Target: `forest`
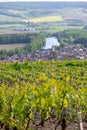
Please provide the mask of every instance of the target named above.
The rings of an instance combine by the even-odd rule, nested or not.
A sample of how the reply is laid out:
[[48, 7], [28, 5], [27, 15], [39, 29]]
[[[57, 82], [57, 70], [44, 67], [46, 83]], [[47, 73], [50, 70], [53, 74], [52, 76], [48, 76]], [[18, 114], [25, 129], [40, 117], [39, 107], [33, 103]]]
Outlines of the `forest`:
[[84, 47], [87, 47], [87, 30], [85, 29], [68, 29], [61, 32], [55, 33], [54, 32], [53, 36], [56, 36], [62, 45], [63, 44], [67, 44], [65, 43], [69, 44], [73, 44], [72, 43], [76, 44], [80, 44]]

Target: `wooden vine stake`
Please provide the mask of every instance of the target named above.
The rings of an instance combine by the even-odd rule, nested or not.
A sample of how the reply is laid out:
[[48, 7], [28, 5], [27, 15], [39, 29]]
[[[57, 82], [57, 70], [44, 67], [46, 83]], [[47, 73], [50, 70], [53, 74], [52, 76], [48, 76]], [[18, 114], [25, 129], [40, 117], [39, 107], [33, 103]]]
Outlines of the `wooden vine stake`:
[[83, 130], [83, 126], [82, 117], [82, 113], [80, 112], [77, 113], [78, 118], [79, 128], [79, 130]]

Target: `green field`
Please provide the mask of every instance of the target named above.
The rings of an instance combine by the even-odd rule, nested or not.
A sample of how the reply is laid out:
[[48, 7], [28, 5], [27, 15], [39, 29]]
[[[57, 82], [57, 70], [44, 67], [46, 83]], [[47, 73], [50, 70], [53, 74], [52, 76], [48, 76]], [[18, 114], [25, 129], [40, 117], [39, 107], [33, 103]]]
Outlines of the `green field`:
[[14, 28], [9, 28], [11, 29], [0, 29], [0, 34], [18, 34], [22, 33], [20, 34], [27, 33], [38, 33], [39, 31], [38, 30], [34, 31], [17, 31], [12, 29]]
[[40, 17], [36, 18], [27, 20], [24, 21], [28, 22], [32, 22], [36, 23], [41, 22], [52, 22], [63, 21], [63, 18], [59, 15], [54, 15], [56, 16], [52, 16]]
[[10, 34], [23, 33], [31, 33], [35, 32], [36, 33], [42, 31], [43, 32], [47, 32], [52, 33], [62, 31], [69, 29], [81, 29], [84, 27], [82, 26], [52, 26], [46, 25], [48, 26], [42, 26], [42, 25], [38, 27], [37, 28], [35, 31], [21, 31], [13, 30], [18, 27], [22, 28], [26, 28], [26, 26], [22, 25], [18, 25], [20, 24], [16, 25], [14, 24], [13, 26], [9, 25], [1, 25], [0, 27], [3, 29], [0, 29], [0, 34]]
[[20, 27], [24, 27], [24, 25], [22, 24], [16, 23], [18, 24], [13, 23], [15, 24], [4, 24], [0, 25], [0, 29], [4, 29], [2, 28], [7, 29], [11, 29], [9, 28], [13, 29], [12, 28], [14, 29], [18, 27], [19, 28]]
[[43, 28], [43, 31], [50, 32], [50, 33], [53, 32], [51, 33], [56, 32], [63, 31], [69, 29], [82, 29], [84, 27], [82, 26], [52, 26], [48, 28], [46, 29], [47, 28]]
[[0, 22], [6, 22], [6, 21], [10, 22], [14, 21], [12, 22], [23, 21], [21, 18], [12, 17], [4, 15], [0, 15]]

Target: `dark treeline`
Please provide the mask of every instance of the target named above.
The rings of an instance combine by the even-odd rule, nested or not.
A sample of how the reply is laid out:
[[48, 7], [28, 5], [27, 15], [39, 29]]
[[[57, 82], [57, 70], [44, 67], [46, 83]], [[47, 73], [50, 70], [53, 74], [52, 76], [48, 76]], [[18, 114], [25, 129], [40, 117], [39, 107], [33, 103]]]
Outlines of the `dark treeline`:
[[61, 44], [62, 45], [66, 44], [64, 43], [70, 44], [74, 43], [75, 44], [80, 44], [85, 47], [87, 47], [87, 30], [85, 29], [71, 29], [67, 30], [62, 31], [64, 32], [59, 32], [52, 35], [56, 36]]
[[45, 42], [46, 34], [40, 33], [31, 33], [33, 34], [28, 33], [26, 34], [1, 34], [0, 37], [0, 44], [6, 44], [7, 43], [8, 44], [17, 43], [15, 44], [20, 43], [25, 43], [25, 47], [21, 48], [17, 48], [14, 50], [7, 51], [5, 50], [0, 50], [0, 54], [3, 55], [1, 58], [3, 59], [4, 57], [3, 56], [8, 56], [6, 55], [10, 56], [14, 54], [19, 54], [24, 53], [35, 52], [36, 50], [40, 50], [45, 44]]
[[[38, 41], [38, 42], [43, 40], [44, 36], [46, 35], [42, 33], [22, 33], [24, 34], [19, 33], [17, 34], [0, 34], [0, 43], [1, 45], [6, 44], [12, 44], [17, 43], [15, 44], [19, 43], [17, 44], [22, 43], [30, 43], [34, 41], [34, 42], [37, 41]], [[41, 39], [42, 39], [42, 40], [41, 40]]]
[[26, 53], [29, 52], [34, 52], [41, 49], [45, 44], [45, 42], [46, 34], [42, 33], [39, 33], [35, 36], [32, 35], [30, 38], [30, 44], [27, 44], [24, 48], [24, 49]]
[[8, 44], [21, 43], [30, 43], [31, 41], [31, 39], [32, 35], [35, 36], [37, 36], [37, 34], [27, 34], [29, 33], [25, 34], [0, 34], [0, 44]]

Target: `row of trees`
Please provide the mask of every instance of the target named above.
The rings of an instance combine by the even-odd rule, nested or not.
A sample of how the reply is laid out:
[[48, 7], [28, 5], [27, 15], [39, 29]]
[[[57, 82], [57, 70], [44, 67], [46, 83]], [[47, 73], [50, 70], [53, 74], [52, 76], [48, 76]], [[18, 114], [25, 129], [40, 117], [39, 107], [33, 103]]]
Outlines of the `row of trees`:
[[62, 31], [64, 32], [59, 32], [54, 34], [52, 34], [56, 36], [61, 44], [69, 43], [70, 44], [75, 43], [76, 44], [80, 44], [86, 47], [87, 47], [87, 30], [85, 29], [69, 29], [67, 30]]
[[33, 52], [37, 50], [40, 50], [45, 44], [45, 42], [46, 34], [40, 33], [35, 33], [31, 34], [6, 34], [0, 35], [0, 43], [3, 44], [7, 44], [5, 43], [10, 44], [17, 43], [15, 44], [20, 43], [25, 43], [25, 47], [21, 48], [18, 49], [17, 47], [15, 50], [5, 51], [7, 50], [0, 50], [0, 54], [4, 56], [4, 57], [1, 57], [2, 59], [7, 55], [10, 56], [14, 54], [18, 54], [25, 53]]
[[8, 44], [21, 43], [29, 43], [32, 41], [30, 40], [34, 40], [31, 38], [34, 38], [39, 34], [35, 33], [25, 33], [27, 34], [23, 33], [25, 34], [20, 33], [18, 34], [0, 34], [0, 44]]

